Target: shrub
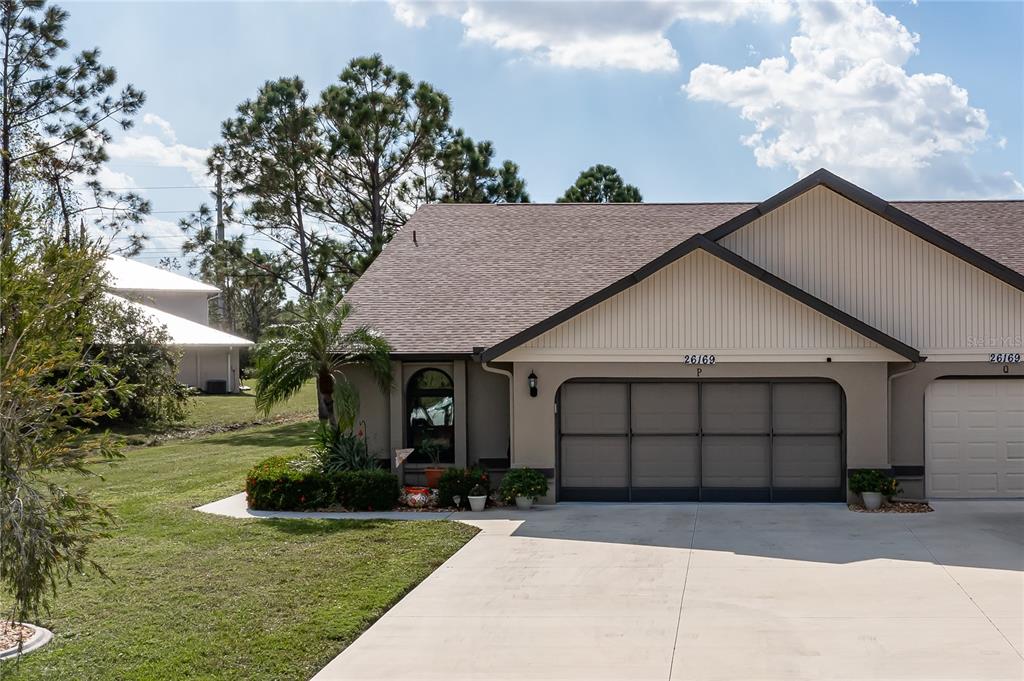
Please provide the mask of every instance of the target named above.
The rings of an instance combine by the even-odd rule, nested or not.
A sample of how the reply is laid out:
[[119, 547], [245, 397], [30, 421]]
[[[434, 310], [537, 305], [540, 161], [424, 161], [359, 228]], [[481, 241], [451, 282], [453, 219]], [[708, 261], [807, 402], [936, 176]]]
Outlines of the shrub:
[[334, 497], [334, 490], [330, 480], [317, 468], [292, 457], [275, 456], [256, 464], [249, 472], [246, 481], [246, 495], [249, 508], [258, 510], [291, 511], [313, 509], [329, 505]]
[[[166, 329], [154, 322], [143, 309], [130, 303], [112, 297], [89, 303], [101, 326], [92, 342], [87, 344], [86, 354], [89, 360], [104, 369], [96, 382], [108, 385], [108, 405], [116, 410], [116, 416], [99, 419], [99, 424], [124, 423], [160, 424], [184, 420], [189, 410], [189, 388], [178, 382], [179, 363], [182, 351], [173, 345]], [[128, 391], [113, 390], [119, 381], [128, 383]]]
[[400, 496], [400, 490], [397, 477], [388, 471], [377, 469], [371, 470], [343, 471], [335, 474], [330, 478], [334, 484], [336, 502], [347, 508], [359, 511], [374, 511], [389, 510], [397, 506]]
[[348, 432], [325, 423], [319, 426], [316, 432], [315, 443], [310, 450], [314, 459], [324, 474], [329, 476], [344, 471], [379, 469], [378, 461], [369, 452], [362, 428], [358, 433]]
[[895, 496], [902, 491], [897, 480], [893, 478], [885, 471], [874, 469], [853, 470], [849, 476], [849, 489], [856, 494], [861, 494], [865, 492], [875, 492], [887, 497]]
[[438, 484], [438, 505], [443, 506], [455, 506], [453, 497], [457, 495], [461, 497], [461, 504], [466, 505], [468, 501], [468, 497], [475, 486], [479, 485], [484, 489], [486, 494], [489, 489], [489, 481], [488, 474], [482, 469], [473, 467], [465, 469], [449, 468], [443, 473]]
[[517, 468], [508, 471], [502, 479], [499, 490], [502, 499], [507, 503], [512, 503], [518, 495], [533, 498], [541, 497], [547, 494], [548, 484], [546, 477], [539, 471], [528, 468]]

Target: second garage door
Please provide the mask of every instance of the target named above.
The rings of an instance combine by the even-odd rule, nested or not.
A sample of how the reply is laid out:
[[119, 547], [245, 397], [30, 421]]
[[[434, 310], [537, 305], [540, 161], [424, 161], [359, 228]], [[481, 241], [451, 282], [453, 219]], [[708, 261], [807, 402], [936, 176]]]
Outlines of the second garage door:
[[844, 499], [843, 406], [841, 389], [832, 382], [580, 382], [570, 382], [561, 387], [559, 403], [559, 499], [568, 500], [656, 501], [660, 500], [753, 501], [840, 501]]
[[985, 379], [941, 379], [929, 384], [926, 393], [926, 494], [933, 498], [1009, 498], [1024, 497], [1024, 378], [989, 378]]

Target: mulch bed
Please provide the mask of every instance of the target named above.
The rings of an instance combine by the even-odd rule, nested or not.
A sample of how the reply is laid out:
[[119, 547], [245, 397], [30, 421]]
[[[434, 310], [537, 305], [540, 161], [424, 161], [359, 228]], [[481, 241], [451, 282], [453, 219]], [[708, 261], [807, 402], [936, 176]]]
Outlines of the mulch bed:
[[19, 623], [12, 624], [5, 620], [0, 623], [0, 652], [5, 652], [19, 645], [19, 640], [26, 642], [34, 635], [35, 631], [33, 627]]
[[927, 502], [896, 501], [884, 504], [880, 509], [874, 510], [867, 510], [862, 504], [848, 504], [849, 510], [860, 513], [926, 513], [934, 511]]

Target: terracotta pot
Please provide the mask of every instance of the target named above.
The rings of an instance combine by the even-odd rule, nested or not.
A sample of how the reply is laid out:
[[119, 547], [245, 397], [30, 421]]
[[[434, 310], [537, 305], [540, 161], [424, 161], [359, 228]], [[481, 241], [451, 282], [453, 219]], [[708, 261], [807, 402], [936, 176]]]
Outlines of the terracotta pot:
[[439, 485], [440, 479], [445, 469], [436, 467], [429, 467], [424, 469], [424, 473], [426, 478], [426, 483], [427, 487], [436, 489]]

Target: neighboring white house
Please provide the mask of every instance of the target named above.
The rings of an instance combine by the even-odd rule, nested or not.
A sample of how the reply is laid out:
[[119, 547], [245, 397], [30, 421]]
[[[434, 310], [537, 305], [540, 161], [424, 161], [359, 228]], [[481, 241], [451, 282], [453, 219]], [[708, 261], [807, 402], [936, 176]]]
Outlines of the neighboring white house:
[[140, 262], [113, 255], [107, 261], [108, 285], [111, 295], [125, 300], [142, 310], [157, 324], [165, 327], [174, 345], [182, 348], [183, 354], [179, 370], [179, 379], [182, 383], [211, 392], [238, 392], [240, 384], [239, 375], [239, 349], [253, 345], [252, 341], [209, 327], [209, 300], [219, 295], [218, 288], [169, 271], [150, 266]]

